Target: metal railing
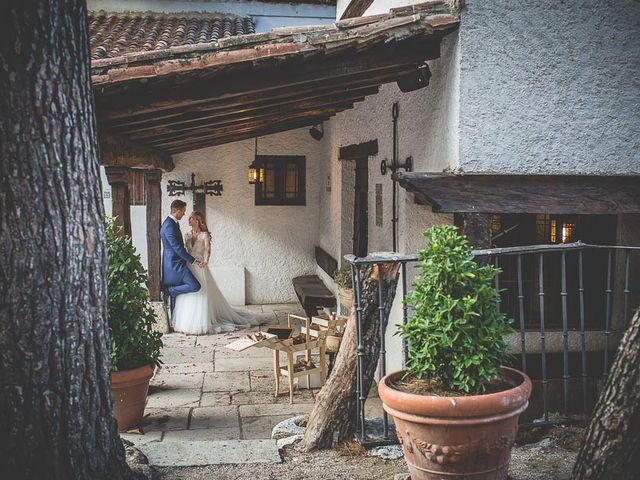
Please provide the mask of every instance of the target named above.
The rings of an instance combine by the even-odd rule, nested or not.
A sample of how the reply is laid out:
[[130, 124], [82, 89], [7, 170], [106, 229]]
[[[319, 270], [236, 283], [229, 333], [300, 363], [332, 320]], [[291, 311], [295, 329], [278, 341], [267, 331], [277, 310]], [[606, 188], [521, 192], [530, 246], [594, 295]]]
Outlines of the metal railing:
[[[633, 262], [640, 266], [640, 246], [609, 246], [593, 245], [577, 242], [568, 244], [523, 246], [474, 250], [473, 255], [481, 262], [492, 263], [499, 268], [506, 267], [495, 279], [495, 286], [501, 293], [498, 308], [514, 320], [517, 336], [511, 340], [515, 366], [531, 376], [534, 381], [534, 396], [541, 397], [541, 418], [537, 419], [535, 425], [566, 421], [569, 413], [576, 413], [575, 396], [581, 396], [580, 413], [585, 416], [589, 413], [588, 388], [590, 379], [597, 377], [606, 379], [614, 352], [613, 333], [620, 335], [628, 323], [634, 306], [630, 302], [640, 302], [640, 292], [631, 292], [632, 277], [637, 281], [640, 276], [640, 267], [631, 268]], [[386, 352], [385, 337], [388, 318], [383, 318], [390, 309], [383, 304], [384, 294], [382, 278], [382, 265], [391, 263], [401, 265], [402, 323], [409, 321], [410, 308], [404, 301], [408, 292], [407, 265], [418, 262], [418, 256], [392, 253], [379, 253], [360, 258], [349, 255], [344, 257], [352, 266], [357, 340], [357, 430], [362, 441], [367, 441], [366, 408], [367, 393], [364, 389], [363, 379], [365, 348], [362, 332], [362, 268], [368, 265], [378, 265], [378, 281], [380, 328], [379, 372], [381, 377], [386, 374]], [[562, 362], [560, 374], [563, 417], [550, 421], [549, 385], [551, 380], [548, 367], [559, 367], [558, 361]], [[558, 354], [550, 350], [549, 339], [556, 345], [561, 336], [561, 359], [548, 364], [548, 356]], [[383, 440], [389, 440], [389, 422], [385, 411], [383, 418]], [[588, 362], [601, 367], [600, 375], [589, 374]], [[580, 381], [579, 395], [572, 393], [571, 384], [576, 380]], [[403, 340], [403, 366], [408, 355], [406, 344]], [[589, 266], [589, 276], [585, 275], [585, 268]], [[571, 361], [578, 354], [579, 362]], [[614, 305], [616, 310], [616, 322], [614, 322]], [[600, 312], [600, 298], [604, 312]], [[523, 426], [532, 425], [525, 420]], [[589, 262], [584, 261], [588, 254]], [[559, 262], [559, 271], [555, 259]]]

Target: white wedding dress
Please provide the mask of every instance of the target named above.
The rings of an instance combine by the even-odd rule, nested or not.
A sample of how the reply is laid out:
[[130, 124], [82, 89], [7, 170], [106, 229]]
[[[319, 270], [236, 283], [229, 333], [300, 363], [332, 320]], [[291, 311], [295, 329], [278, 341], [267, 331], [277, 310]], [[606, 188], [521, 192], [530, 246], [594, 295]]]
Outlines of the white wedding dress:
[[[198, 335], [202, 334], [227, 332], [260, 324], [256, 315], [238, 310], [231, 307], [220, 291], [207, 265], [202, 268], [195, 265], [187, 265], [201, 285], [199, 292], [177, 295], [173, 316], [174, 330], [182, 333]], [[185, 248], [197, 260], [208, 261], [210, 253], [210, 238], [208, 232], [201, 232], [195, 236], [187, 234], [185, 238]]]

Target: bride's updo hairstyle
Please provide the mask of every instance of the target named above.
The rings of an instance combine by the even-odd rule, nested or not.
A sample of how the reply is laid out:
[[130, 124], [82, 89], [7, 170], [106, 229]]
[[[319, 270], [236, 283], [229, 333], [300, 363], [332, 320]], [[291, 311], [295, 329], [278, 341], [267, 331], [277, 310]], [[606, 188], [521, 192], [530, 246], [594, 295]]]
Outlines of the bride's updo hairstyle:
[[197, 220], [199, 225], [200, 231], [205, 232], [209, 235], [210, 241], [212, 236], [206, 224], [205, 218], [203, 214], [201, 212], [197, 211], [193, 211], [191, 215]]

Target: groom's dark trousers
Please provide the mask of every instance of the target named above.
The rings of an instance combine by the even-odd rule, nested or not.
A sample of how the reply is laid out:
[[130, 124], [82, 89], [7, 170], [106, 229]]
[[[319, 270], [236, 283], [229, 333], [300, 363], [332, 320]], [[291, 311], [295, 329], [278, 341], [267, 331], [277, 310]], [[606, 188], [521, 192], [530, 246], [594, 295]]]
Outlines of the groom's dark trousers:
[[160, 232], [163, 250], [162, 284], [168, 288], [171, 300], [171, 312], [173, 317], [176, 296], [182, 294], [196, 292], [201, 288], [201, 285], [188, 268], [186, 264], [191, 264], [196, 260], [185, 250], [181, 232], [177, 223], [171, 217], [167, 217], [162, 224]]

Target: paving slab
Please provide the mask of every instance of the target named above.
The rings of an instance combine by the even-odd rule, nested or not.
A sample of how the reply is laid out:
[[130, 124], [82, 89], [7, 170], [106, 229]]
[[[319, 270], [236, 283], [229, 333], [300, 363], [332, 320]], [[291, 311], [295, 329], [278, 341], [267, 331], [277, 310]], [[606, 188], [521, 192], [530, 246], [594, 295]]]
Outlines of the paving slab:
[[138, 434], [120, 433], [120, 438], [130, 441], [136, 445], [152, 442], [160, 442], [162, 437], [163, 431], [149, 431], [142, 434]]
[[205, 363], [213, 361], [213, 348], [204, 346], [196, 347], [177, 346], [179, 347], [166, 347], [162, 349], [160, 360], [165, 363], [169, 364], [190, 363]]
[[210, 406], [227, 406], [231, 405], [231, 392], [204, 392], [202, 395], [199, 406], [203, 407]]
[[240, 440], [240, 430], [238, 426], [235, 427], [225, 428], [191, 429], [192, 430], [178, 430], [166, 432], [162, 441], [169, 442], [213, 441], [224, 440]]
[[242, 439], [248, 439], [271, 438], [272, 430], [277, 424], [291, 417], [290, 415], [270, 415], [266, 416], [246, 417], [241, 419], [242, 431]]
[[201, 389], [177, 389], [175, 390], [159, 390], [149, 395], [147, 403], [147, 407], [152, 408], [194, 407], [198, 406], [201, 394]]
[[[250, 347], [242, 351], [237, 351], [227, 348], [224, 346], [216, 346], [214, 352], [214, 360], [218, 360], [224, 358], [239, 358], [247, 360], [247, 359], [260, 358], [273, 359], [273, 350], [267, 348], [257, 347]], [[283, 359], [287, 355], [283, 353]], [[247, 366], [248, 368], [250, 364], [248, 361]]]
[[249, 405], [242, 405], [238, 407], [241, 418], [249, 417], [282, 415], [289, 416], [294, 416], [310, 412], [313, 406], [314, 405], [308, 403], [292, 404], [287, 403], [283, 404], [271, 404]]
[[237, 331], [218, 334], [206, 335], [202, 335], [197, 337], [196, 347], [211, 347], [222, 346], [226, 345], [239, 338], [246, 334], [247, 330], [246, 329]]
[[[289, 403], [289, 396], [288, 391], [280, 394], [277, 398], [274, 395], [273, 389], [270, 393], [258, 391], [254, 392], [240, 392], [232, 394], [231, 399], [231, 403], [235, 405], [275, 404]], [[314, 403], [314, 398], [310, 390], [296, 390], [294, 393], [294, 403]]]
[[218, 406], [216, 407], [202, 407], [194, 408], [191, 414], [190, 429], [225, 428], [235, 428], [239, 427], [238, 406]]
[[183, 389], [200, 389], [202, 386], [205, 373], [185, 373], [181, 374], [175, 373], [170, 373], [164, 370], [161, 370], [155, 375], [150, 384], [151, 386], [161, 390], [185, 388]]
[[196, 373], [200, 373], [213, 372], [213, 362], [208, 362], [206, 363], [191, 363], [163, 364], [159, 370], [159, 373], [171, 373], [175, 374]]
[[190, 408], [182, 408], [160, 409], [146, 408], [143, 420], [142, 428], [145, 433], [166, 431], [173, 430], [180, 430], [188, 428], [188, 423]]
[[[251, 391], [275, 394], [275, 380], [272, 367], [270, 370], [257, 370], [249, 372], [250, 383]], [[288, 386], [286, 386], [286, 377], [281, 377], [281, 387], [284, 385], [288, 392]], [[282, 383], [283, 380], [285, 383]]]
[[239, 306], [238, 308], [254, 313], [263, 313], [263, 309], [262, 305], [256, 305], [250, 304], [252, 305], [247, 305]]
[[365, 415], [368, 417], [382, 417], [384, 413], [384, 410], [382, 405], [382, 401], [377, 397], [368, 397], [365, 403]]
[[250, 387], [249, 372], [243, 371], [245, 372], [212, 372], [205, 374], [204, 378], [203, 387], [203, 392], [214, 392], [219, 391], [226, 392], [249, 391]]
[[302, 310], [299, 303], [278, 303], [276, 304], [266, 304], [262, 305], [263, 312], [278, 311], [288, 311], [292, 313]]
[[196, 345], [197, 336], [185, 335], [181, 333], [166, 333], [162, 337], [163, 344], [165, 348], [167, 347], [190, 346], [192, 347]]
[[274, 463], [281, 463], [281, 458], [279, 454], [275, 440], [257, 439], [259, 440], [231, 440], [209, 441], [196, 441], [186, 442], [182, 441], [160, 442], [153, 442], [142, 445], [140, 449], [148, 457], [150, 464], [157, 466], [198, 466], [223, 464]]
[[273, 358], [271, 357], [263, 358], [265, 357], [253, 357], [249, 359], [247, 358], [217, 358], [215, 362], [215, 372], [235, 371], [260, 370], [266, 370], [273, 367]]

